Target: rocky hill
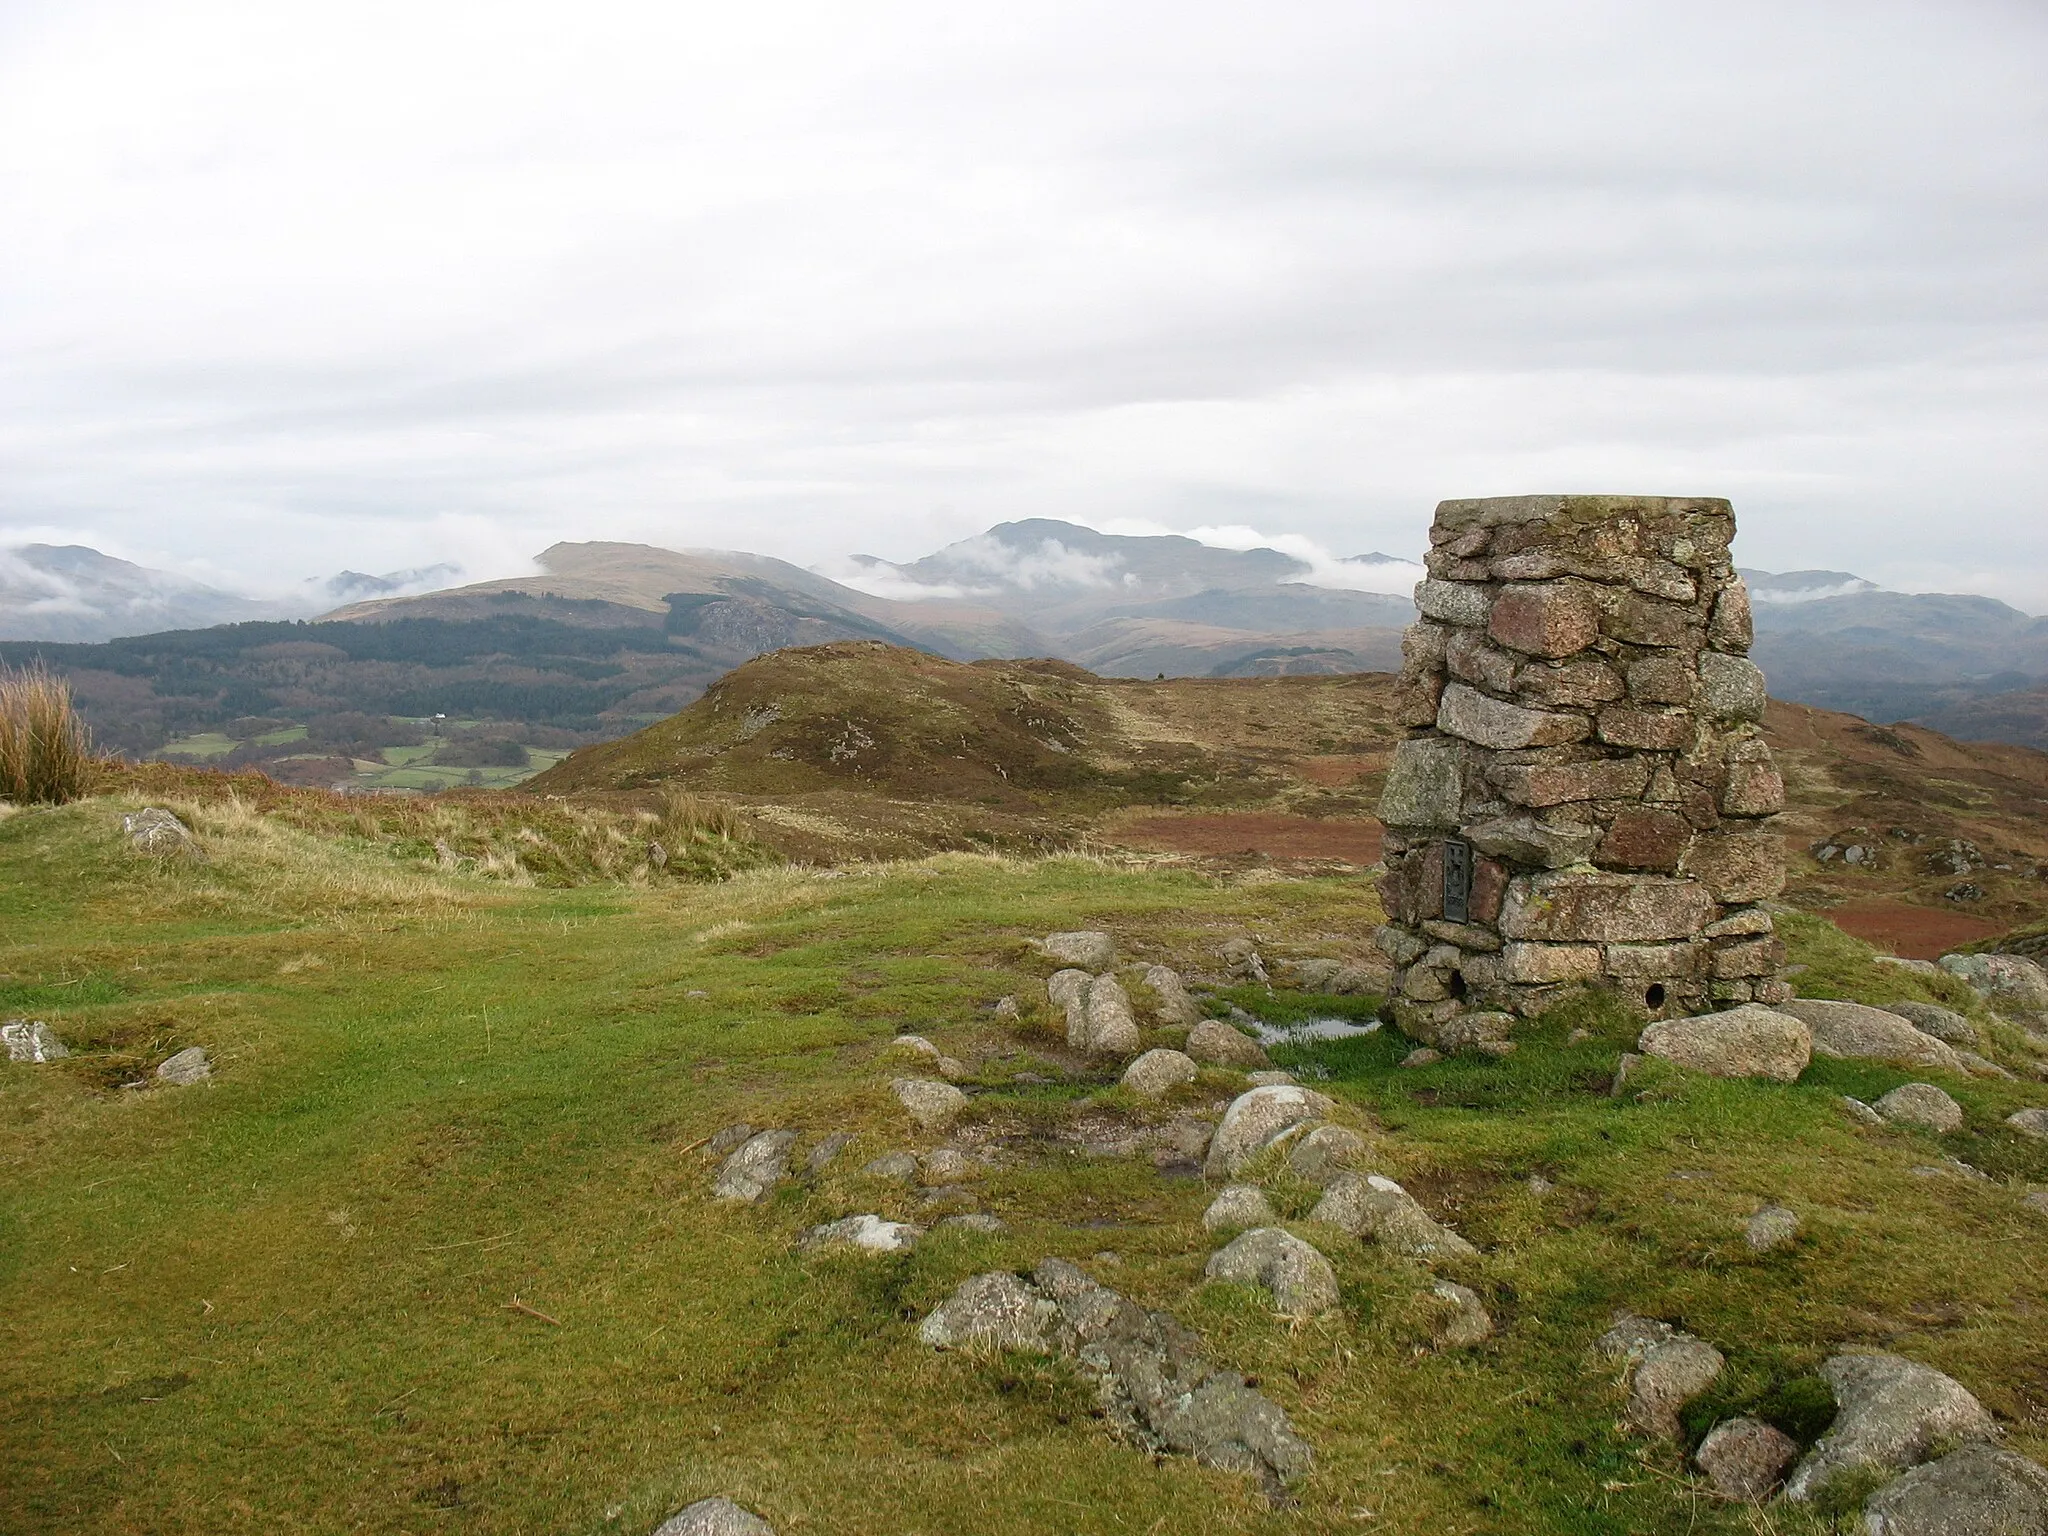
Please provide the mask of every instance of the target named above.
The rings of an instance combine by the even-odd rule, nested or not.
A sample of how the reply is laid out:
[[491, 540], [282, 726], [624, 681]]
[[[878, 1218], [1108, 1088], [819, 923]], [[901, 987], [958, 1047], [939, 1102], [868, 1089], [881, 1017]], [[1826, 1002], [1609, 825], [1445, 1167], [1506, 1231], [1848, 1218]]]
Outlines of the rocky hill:
[[[1392, 676], [1105, 679], [1061, 663], [958, 662], [868, 642], [783, 652], [742, 665], [677, 716], [621, 740], [582, 749], [526, 786], [536, 794], [648, 794], [665, 787], [736, 797], [767, 814], [788, 853], [828, 859], [856, 849], [1113, 844], [1199, 860], [1370, 863], [1378, 856], [1372, 811], [1398, 727]], [[1782, 821], [1793, 874], [1790, 897], [1903, 954], [1964, 943], [2048, 916], [2048, 754], [2022, 747], [1958, 742], [1920, 726], [1879, 727], [1842, 713], [1774, 701], [1765, 731], [1785, 771], [1791, 803]]]

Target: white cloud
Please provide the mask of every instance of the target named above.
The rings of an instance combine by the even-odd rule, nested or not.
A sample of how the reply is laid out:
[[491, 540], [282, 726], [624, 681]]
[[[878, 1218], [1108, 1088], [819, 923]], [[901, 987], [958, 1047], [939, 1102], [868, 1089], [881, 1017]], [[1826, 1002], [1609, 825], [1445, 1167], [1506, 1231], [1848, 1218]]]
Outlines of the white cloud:
[[35, 523], [214, 584], [283, 592], [308, 575], [453, 562], [495, 576], [560, 537], [762, 549], [808, 565], [859, 548], [903, 561], [1010, 517], [1286, 530], [1316, 549], [1317, 580], [1366, 581], [1328, 552], [1416, 551], [1437, 498], [1541, 489], [1732, 494], [1748, 565], [1946, 569], [2047, 609], [2048, 311], [2043, 309], [2048, 13], [2028, 4], [1733, 0], [1717, 6], [1273, 3], [821, 4], [372, 0], [349, 6], [72, 0], [0, 11], [0, 537]]

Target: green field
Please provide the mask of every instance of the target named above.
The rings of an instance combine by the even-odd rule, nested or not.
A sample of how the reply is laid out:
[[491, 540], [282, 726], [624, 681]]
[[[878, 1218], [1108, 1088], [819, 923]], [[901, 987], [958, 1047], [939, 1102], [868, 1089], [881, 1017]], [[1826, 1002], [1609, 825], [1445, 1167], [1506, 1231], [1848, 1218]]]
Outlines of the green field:
[[[1951, 1138], [1854, 1126], [1838, 1096], [1872, 1097], [1915, 1075], [1866, 1062], [1819, 1061], [1792, 1087], [1649, 1072], [1618, 1100], [1606, 1088], [1634, 1022], [1591, 1002], [1536, 1025], [1514, 1056], [1397, 1069], [1408, 1043], [1382, 1034], [1282, 1054], [1370, 1133], [1376, 1161], [1484, 1250], [1457, 1278], [1481, 1291], [1501, 1331], [1470, 1352], [1429, 1349], [1420, 1270], [1299, 1222], [1335, 1262], [1343, 1317], [1290, 1328], [1257, 1292], [1203, 1285], [1205, 1188], [1137, 1158], [1087, 1155], [1062, 1134], [1086, 1116], [1115, 1124], [1210, 1107], [1242, 1082], [1214, 1071], [1163, 1109], [1136, 1106], [1105, 1073], [1065, 1072], [1027, 935], [1091, 925], [1115, 932], [1126, 957], [1203, 969], [1240, 932], [1277, 954], [1357, 954], [1379, 913], [1364, 879], [1223, 877], [1072, 857], [1025, 861], [963, 855], [829, 871], [763, 867], [716, 885], [667, 880], [543, 889], [439, 870], [346, 825], [319, 836], [231, 799], [181, 805], [209, 853], [203, 864], [141, 860], [119, 838], [117, 800], [0, 818], [0, 1015], [47, 1018], [79, 1053], [60, 1065], [0, 1067], [0, 1528], [10, 1532], [645, 1532], [689, 1499], [728, 1493], [791, 1533], [1504, 1532], [1846, 1532], [1846, 1514], [1729, 1510], [1707, 1498], [1678, 1453], [1622, 1436], [1614, 1368], [1587, 1351], [1617, 1305], [1678, 1321], [1725, 1352], [1730, 1368], [1688, 1425], [1751, 1410], [1812, 1438], [1814, 1367], [1845, 1344], [1921, 1358], [1970, 1386], [2032, 1457], [2048, 1449], [2048, 1217], [2021, 1200], [2048, 1172], [2048, 1152], [1997, 1123], [2048, 1094], [2042, 1083], [1930, 1076], [1967, 1106], [1971, 1125]], [[1142, 1454], [1110, 1438], [1081, 1379], [1051, 1362], [934, 1355], [914, 1324], [964, 1276], [1057, 1254], [1178, 1317], [1285, 1408], [1319, 1460], [1283, 1511], [1248, 1480]], [[851, 1212], [917, 1215], [918, 1195], [854, 1171], [885, 1150], [929, 1148], [887, 1097], [890, 1037], [915, 1029], [976, 1066], [971, 1122], [1006, 1139], [979, 1199], [1011, 1224], [1008, 1236], [938, 1233], [904, 1256], [811, 1258], [791, 1247], [803, 1227]], [[702, 1138], [736, 1119], [861, 1137], [822, 1179], [790, 1182], [759, 1210], [715, 1205]], [[1809, 995], [1927, 995], [1815, 918], [1787, 925]], [[1796, 1246], [1757, 1258], [1739, 1239], [1743, 1219], [1767, 1200], [1791, 1205], [1806, 1226]], [[170, 1052], [198, 1043], [218, 1064], [210, 1084], [127, 1090]], [[1275, 1016], [1370, 1005], [1242, 989], [1228, 995]], [[990, 1006], [1009, 993], [1027, 1000], [1020, 1024], [999, 1025]], [[1956, 1156], [1992, 1177], [1915, 1173]], [[1307, 1192], [1275, 1191], [1294, 1217]]]

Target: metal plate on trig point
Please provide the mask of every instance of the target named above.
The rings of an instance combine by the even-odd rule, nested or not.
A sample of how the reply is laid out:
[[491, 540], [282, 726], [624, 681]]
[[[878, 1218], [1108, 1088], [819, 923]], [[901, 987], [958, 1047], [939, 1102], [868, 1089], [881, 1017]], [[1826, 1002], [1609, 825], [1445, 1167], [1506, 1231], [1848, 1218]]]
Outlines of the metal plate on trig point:
[[1443, 846], [1443, 914], [1446, 920], [1461, 923], [1469, 921], [1469, 900], [1471, 885], [1471, 845], [1460, 840], [1447, 840]]

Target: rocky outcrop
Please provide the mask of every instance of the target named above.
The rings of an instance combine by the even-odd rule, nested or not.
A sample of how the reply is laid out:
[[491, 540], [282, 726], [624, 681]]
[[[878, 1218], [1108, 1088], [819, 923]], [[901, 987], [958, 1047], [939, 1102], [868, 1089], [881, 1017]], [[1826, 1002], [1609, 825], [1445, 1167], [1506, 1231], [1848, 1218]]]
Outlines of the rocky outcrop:
[[655, 1529], [651, 1536], [775, 1536], [774, 1528], [765, 1521], [726, 1498], [714, 1497], [693, 1503]]
[[1263, 1047], [1230, 1024], [1219, 1020], [1209, 1020], [1198, 1024], [1192, 1029], [1186, 1042], [1186, 1054], [1199, 1063], [1241, 1070], [1255, 1070], [1270, 1066], [1270, 1060]]
[[789, 1154], [798, 1137], [794, 1130], [768, 1130], [752, 1135], [725, 1159], [718, 1172], [713, 1187], [714, 1199], [758, 1204], [787, 1176]]
[[908, 1251], [923, 1234], [923, 1229], [907, 1223], [888, 1221], [870, 1213], [851, 1216], [809, 1228], [799, 1240], [799, 1247], [808, 1251], [842, 1248], [874, 1253], [891, 1253]]
[[1381, 1175], [1344, 1174], [1332, 1183], [1311, 1213], [1310, 1220], [1327, 1223], [1360, 1239], [1372, 1242], [1396, 1254], [1432, 1264], [1476, 1259], [1478, 1251], [1465, 1239], [1436, 1222], [1398, 1183]]
[[1277, 1227], [1263, 1227], [1244, 1232], [1212, 1256], [1203, 1271], [1208, 1279], [1264, 1287], [1273, 1293], [1276, 1311], [1287, 1318], [1308, 1319], [1340, 1308], [1336, 1274], [1326, 1257], [1311, 1245]]
[[1707, 1476], [1716, 1494], [1735, 1503], [1759, 1504], [1768, 1499], [1798, 1455], [1798, 1444], [1773, 1426], [1746, 1417], [1722, 1421], [1705, 1436], [1695, 1454], [1695, 1463]]
[[927, 1079], [901, 1078], [891, 1083], [891, 1092], [920, 1128], [927, 1131], [943, 1131], [968, 1107], [969, 1100], [963, 1092], [949, 1083]]
[[1225, 1187], [1205, 1210], [1202, 1221], [1207, 1230], [1247, 1229], [1272, 1225], [1279, 1219], [1268, 1198], [1257, 1186], [1240, 1184]]
[[1937, 1004], [1908, 1000], [1885, 1004], [1885, 1010], [1899, 1015], [1925, 1034], [1961, 1049], [1974, 1050], [1982, 1043], [1977, 1027], [1961, 1014]]
[[1121, 1079], [1122, 1087], [1142, 1098], [1153, 1099], [1162, 1097], [1176, 1088], [1194, 1082], [1198, 1074], [1197, 1064], [1189, 1056], [1176, 1050], [1157, 1048], [1145, 1052], [1130, 1063]]
[[2021, 955], [1953, 954], [1942, 957], [1938, 963], [1943, 970], [1963, 981], [2000, 1012], [2019, 1014], [2048, 1014], [2048, 975], [2039, 964]]
[[1311, 1469], [1314, 1454], [1294, 1433], [1285, 1413], [1236, 1373], [1215, 1367], [1203, 1356], [1198, 1339], [1164, 1311], [1146, 1311], [1063, 1260], [1042, 1261], [1029, 1281], [1003, 1272], [971, 1276], [920, 1325], [919, 1338], [937, 1348], [973, 1350], [1011, 1349], [1072, 1358], [1096, 1381], [1099, 1405], [1114, 1431], [1143, 1450], [1189, 1455], [1208, 1466], [1260, 1475], [1273, 1489]]
[[1243, 1167], [1281, 1133], [1301, 1123], [1326, 1117], [1334, 1107], [1326, 1096], [1291, 1084], [1256, 1087], [1232, 1101], [1210, 1142], [1205, 1167], [1208, 1178], [1229, 1178]]
[[1951, 1378], [1925, 1365], [1884, 1352], [1834, 1355], [1819, 1371], [1839, 1405], [1833, 1424], [1795, 1468], [1784, 1492], [1792, 1500], [1811, 1500], [1837, 1479], [1859, 1471], [1900, 1472], [1919, 1464], [1945, 1441], [1988, 1439], [1995, 1431], [1991, 1417], [1974, 1396]]
[[1039, 943], [1042, 953], [1064, 967], [1072, 967], [1091, 973], [1104, 972], [1114, 965], [1116, 952], [1113, 937], [1105, 932], [1084, 930], [1049, 934]]
[[1938, 1460], [1921, 1465], [1878, 1491], [1865, 1504], [1863, 1529], [1867, 1536], [2048, 1536], [2048, 1469], [2016, 1453], [1981, 1443], [1963, 1446]]
[[7, 1061], [39, 1064], [67, 1058], [71, 1053], [51, 1027], [43, 1021], [12, 1020], [0, 1025], [0, 1043], [4, 1043]]
[[1178, 972], [1164, 965], [1153, 964], [1145, 967], [1142, 977], [1144, 985], [1154, 996], [1158, 1023], [1170, 1027], [1196, 1027], [1202, 1022], [1203, 1014]]
[[1623, 1363], [1629, 1382], [1629, 1399], [1623, 1420], [1639, 1433], [1665, 1440], [1677, 1440], [1681, 1430], [1679, 1415], [1685, 1405], [1708, 1390], [1725, 1366], [1725, 1359], [1713, 1346], [1662, 1321], [1623, 1314], [1599, 1341], [1600, 1352]]
[[1878, 1114], [1891, 1123], [1909, 1125], [1945, 1134], [1960, 1130], [1965, 1120], [1964, 1112], [1955, 1099], [1938, 1087], [1924, 1083], [1908, 1083], [1892, 1090], [1876, 1100], [1872, 1107]]
[[1795, 1240], [1801, 1227], [1799, 1216], [1785, 1206], [1772, 1204], [1758, 1211], [1745, 1223], [1744, 1238], [1751, 1250], [1760, 1254], [1772, 1251]]
[[155, 1075], [161, 1082], [174, 1086], [188, 1086], [209, 1079], [212, 1074], [212, 1065], [204, 1047], [193, 1046], [179, 1051], [158, 1066]]
[[1082, 1013], [1082, 1032], [1077, 1040], [1070, 1027], [1069, 1044], [1091, 1055], [1130, 1056], [1139, 1048], [1139, 1032], [1128, 993], [1113, 974], [1096, 976], [1089, 985]]
[[197, 857], [200, 849], [189, 828], [174, 813], [159, 807], [148, 807], [140, 811], [122, 816], [122, 830], [134, 851], [154, 857]]
[[1725, 1011], [1651, 1024], [1640, 1036], [1638, 1050], [1699, 1072], [1722, 1077], [1759, 1077], [1781, 1082], [1794, 1082], [1810, 1061], [1813, 1040], [1806, 1025], [1797, 1017], [1756, 1004], [1746, 1004]]
[[1894, 1012], [1853, 1003], [1827, 1000], [1793, 999], [1779, 1005], [1780, 1010], [1804, 1022], [1811, 1032], [1814, 1052], [1818, 1055], [1882, 1060], [1902, 1065], [1941, 1068], [1966, 1076], [1968, 1068], [1951, 1046], [1924, 1033]]

